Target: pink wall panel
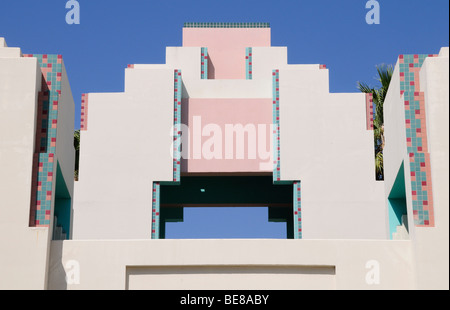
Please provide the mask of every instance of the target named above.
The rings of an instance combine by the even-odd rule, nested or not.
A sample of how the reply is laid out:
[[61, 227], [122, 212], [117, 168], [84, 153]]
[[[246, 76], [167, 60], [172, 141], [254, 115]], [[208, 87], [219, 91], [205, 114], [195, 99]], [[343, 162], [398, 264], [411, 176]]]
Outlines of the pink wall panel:
[[271, 46], [271, 37], [270, 28], [183, 28], [183, 47], [207, 47], [209, 59], [211, 64], [214, 68], [214, 79], [246, 79], [245, 52], [246, 47], [267, 47]]
[[[182, 121], [183, 125], [181, 171], [191, 173], [214, 172], [220, 173], [247, 172], [272, 172], [273, 167], [272, 134], [272, 99], [183, 99], [182, 104]], [[242, 143], [239, 139], [238, 135], [245, 138]], [[237, 129], [239, 134], [229, 128]], [[189, 131], [189, 140], [186, 138]]]

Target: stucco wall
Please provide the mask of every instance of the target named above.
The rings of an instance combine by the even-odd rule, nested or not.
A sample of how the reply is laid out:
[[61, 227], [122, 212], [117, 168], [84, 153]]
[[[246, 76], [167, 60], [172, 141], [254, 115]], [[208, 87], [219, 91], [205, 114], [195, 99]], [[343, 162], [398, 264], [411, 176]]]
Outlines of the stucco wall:
[[352, 238], [383, 239], [387, 237], [385, 227], [384, 184], [375, 180], [375, 167], [373, 141], [373, 131], [366, 130], [365, 94], [334, 94], [328, 92], [328, 70], [319, 69], [288, 68], [280, 70], [280, 100], [281, 180], [302, 180], [302, 212], [303, 234], [304, 239], [329, 238]]
[[34, 150], [35, 128], [38, 88], [40, 91], [41, 81], [41, 73], [36, 58], [10, 57], [10, 53], [4, 53], [8, 48], [0, 48], [0, 175], [2, 175], [0, 190], [1, 199], [0, 204], [0, 246], [1, 250], [0, 261], [0, 289], [44, 289], [46, 285], [46, 265], [49, 237], [48, 228], [29, 228], [33, 157]]
[[73, 196], [74, 171], [75, 153], [73, 140], [74, 126], [75, 105], [66, 69], [63, 62], [62, 70], [61, 91], [58, 108], [58, 117], [57, 146], [56, 153], [67, 187], [72, 198]]
[[432, 179], [435, 219], [436, 225], [432, 228], [416, 227], [416, 250], [418, 269], [418, 281], [420, 289], [440, 289], [449, 287], [449, 169], [449, 67], [448, 48], [443, 48], [438, 57], [431, 57], [426, 59], [420, 71], [420, 83], [421, 89], [425, 94], [428, 139], [431, 164], [431, 175]]
[[[76, 241], [52, 242], [52, 256], [50, 264], [49, 289], [67, 289], [71, 290], [98, 289], [122, 290], [127, 288], [182, 289], [325, 289], [414, 289], [412, 257], [410, 241], [288, 240], [198, 240], [94, 241]], [[161, 281], [162, 287], [155, 286], [154, 279]], [[64, 279], [68, 275], [69, 285]], [[198, 272], [195, 277], [191, 275]]]
[[425, 109], [426, 123], [422, 123], [422, 129], [426, 128], [428, 144], [428, 150], [430, 154], [432, 193], [435, 225], [428, 227], [418, 227], [414, 221], [413, 203], [411, 179], [410, 156], [407, 150], [405, 116], [405, 101], [400, 92], [400, 74], [399, 61], [396, 65], [390, 87], [384, 105], [386, 146], [384, 150], [386, 201], [389, 196], [402, 161], [404, 164], [404, 170], [407, 208], [409, 228], [409, 237], [413, 243], [414, 262], [417, 269], [415, 280], [419, 289], [448, 289], [449, 234], [448, 211], [449, 154], [448, 135], [449, 90], [448, 85], [448, 48], [443, 48], [439, 57], [426, 57], [419, 74], [420, 80], [415, 81], [417, 85], [420, 81], [420, 91], [424, 93], [425, 99]]
[[106, 238], [147, 239], [151, 237], [151, 226], [152, 182], [157, 181], [172, 181], [173, 163], [171, 155], [172, 143], [174, 72], [170, 69], [149, 70], [137, 69], [126, 69], [126, 93], [89, 94], [88, 131], [81, 131], [81, 144], [79, 181], [75, 184], [74, 225], [74, 239]]

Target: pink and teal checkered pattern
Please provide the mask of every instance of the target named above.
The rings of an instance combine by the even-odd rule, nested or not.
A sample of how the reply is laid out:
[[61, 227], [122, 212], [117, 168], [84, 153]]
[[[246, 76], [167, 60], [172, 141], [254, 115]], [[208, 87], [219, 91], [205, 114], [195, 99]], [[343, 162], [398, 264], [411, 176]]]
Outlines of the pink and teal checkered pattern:
[[180, 168], [181, 154], [181, 112], [182, 90], [182, 83], [181, 70], [175, 70], [174, 75], [174, 132], [173, 155], [173, 182], [180, 182], [180, 174], [181, 166]]
[[277, 182], [281, 180], [280, 175], [280, 115], [279, 111], [280, 109], [279, 94], [280, 96], [279, 89], [279, 70], [273, 70], [273, 119], [273, 146], [274, 158], [273, 177], [273, 181]]
[[301, 181], [291, 181], [281, 180], [280, 167], [281, 167], [280, 136], [280, 74], [279, 70], [273, 70], [272, 74], [273, 82], [273, 131], [273, 148], [274, 156], [273, 179], [273, 184], [293, 184], [293, 201], [294, 239], [302, 239], [302, 224], [301, 201]]
[[201, 79], [208, 79], [208, 48], [206, 47], [202, 47], [201, 50]]
[[159, 230], [160, 220], [160, 184], [159, 182], [155, 182], [153, 183], [152, 196], [152, 228], [151, 239], [159, 239], [159, 234], [160, 228]]
[[253, 65], [252, 61], [253, 57], [252, 47], [248, 47], [247, 49], [246, 47], [246, 79], [248, 80], [252, 80], [252, 76], [253, 72], [252, 67], [253, 69]]
[[58, 117], [58, 105], [61, 92], [62, 68], [62, 55], [39, 55], [27, 54], [23, 57], [34, 57], [38, 59], [42, 74], [42, 88], [39, 94], [38, 99], [37, 121], [36, 128], [36, 146], [33, 165], [33, 182], [30, 218], [30, 226], [35, 227], [48, 227], [50, 224], [50, 216], [53, 198], [53, 186], [56, 175], [55, 169], [56, 165], [55, 155], [56, 151], [56, 144]]
[[419, 227], [434, 227], [435, 223], [434, 216], [433, 199], [431, 178], [430, 156], [428, 149], [425, 102], [424, 93], [420, 91], [420, 70], [426, 58], [436, 56], [434, 55], [399, 55], [400, 79], [400, 94], [404, 102], [405, 114], [406, 136], [406, 140], [409, 157], [413, 210], [413, 214], [415, 225]]
[[[174, 70], [174, 115], [173, 148], [173, 181], [175, 184], [180, 182], [181, 174], [181, 167], [180, 163], [181, 159], [181, 113], [182, 91], [182, 79], [181, 70]], [[160, 188], [161, 182], [154, 182], [152, 192], [152, 228], [151, 239], [159, 239], [160, 226]]]
[[302, 219], [301, 198], [301, 182], [299, 181], [294, 181], [293, 184], [293, 190], [294, 194], [293, 199], [294, 224], [294, 239], [302, 239]]

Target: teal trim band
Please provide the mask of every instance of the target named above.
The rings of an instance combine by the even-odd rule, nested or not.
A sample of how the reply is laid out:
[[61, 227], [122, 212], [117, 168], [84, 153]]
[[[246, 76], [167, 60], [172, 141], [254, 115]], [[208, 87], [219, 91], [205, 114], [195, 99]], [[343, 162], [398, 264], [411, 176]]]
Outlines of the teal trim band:
[[279, 102], [279, 70], [273, 70], [273, 146], [274, 158], [273, 177], [273, 181], [277, 182], [281, 181], [280, 172], [280, 125]]
[[201, 50], [201, 79], [208, 79], [208, 48], [206, 47], [202, 47]]
[[246, 47], [246, 79], [248, 80], [252, 80], [252, 73], [253, 75], [252, 68], [252, 55], [253, 55], [252, 51], [252, 47], [248, 47], [247, 49]]
[[[174, 70], [174, 118], [173, 141], [173, 182], [162, 182], [165, 184], [179, 185], [181, 177], [181, 163], [180, 165], [181, 157], [181, 112], [182, 90], [182, 79], [181, 70]], [[160, 190], [161, 182], [153, 182], [152, 201], [152, 228], [151, 239], [160, 239]]]
[[160, 183], [156, 182], [153, 183], [152, 200], [152, 228], [151, 239], [159, 239], [159, 235], [160, 231], [159, 227], [160, 225]]
[[294, 239], [302, 239], [302, 218], [301, 213], [302, 215], [301, 202], [301, 182], [299, 181], [294, 181], [293, 184], [293, 202], [294, 224]]
[[174, 133], [173, 156], [173, 182], [180, 182], [180, 171], [181, 149], [181, 112], [182, 90], [182, 81], [181, 70], [175, 70], [174, 75]]
[[292, 185], [293, 183], [293, 181], [285, 180], [281, 181], [273, 181], [273, 184], [278, 185]]
[[184, 23], [184, 28], [270, 28], [270, 23], [204, 23], [186, 22], [188, 23]]

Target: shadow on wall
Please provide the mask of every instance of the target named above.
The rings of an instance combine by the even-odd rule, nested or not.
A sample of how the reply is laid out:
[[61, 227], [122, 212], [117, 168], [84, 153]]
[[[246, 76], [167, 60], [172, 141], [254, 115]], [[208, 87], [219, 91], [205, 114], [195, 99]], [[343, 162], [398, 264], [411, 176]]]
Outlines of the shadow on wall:
[[408, 223], [406, 223], [407, 213], [406, 191], [405, 186], [404, 163], [402, 162], [388, 198], [389, 218], [389, 235], [391, 240], [394, 239], [395, 234], [398, 233], [398, 228], [403, 225], [408, 228]]
[[68, 277], [62, 261], [63, 249], [64, 241], [51, 241], [50, 257], [49, 266], [48, 275], [49, 273], [48, 280], [48, 290], [67, 290], [67, 282], [66, 278]]
[[208, 59], [208, 79], [215, 79], [215, 68], [213, 63], [210, 58], [209, 56]]
[[58, 161], [57, 166], [56, 182], [55, 199], [54, 222], [53, 236], [53, 240], [65, 240], [71, 238], [70, 231], [71, 233], [71, 221], [72, 199], [68, 189]]

